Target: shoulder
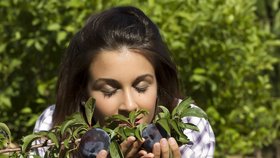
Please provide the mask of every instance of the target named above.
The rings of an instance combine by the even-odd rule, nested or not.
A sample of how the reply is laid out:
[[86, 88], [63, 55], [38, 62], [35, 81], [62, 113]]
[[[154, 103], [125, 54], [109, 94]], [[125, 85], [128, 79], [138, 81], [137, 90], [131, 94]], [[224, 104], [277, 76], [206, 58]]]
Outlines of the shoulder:
[[[182, 156], [182, 157], [193, 158], [199, 157], [204, 158], [213, 157], [214, 155], [215, 141], [215, 136], [211, 126], [208, 120], [203, 118], [195, 117], [186, 117], [182, 118], [183, 123], [188, 123], [196, 125], [198, 127], [199, 131], [189, 130], [191, 129], [186, 129], [184, 130], [184, 134], [190, 139], [191, 143], [183, 145], [180, 148]], [[201, 108], [193, 104], [191, 104], [191, 108], [197, 108], [201, 109]]]
[[55, 105], [50, 105], [52, 106], [47, 107], [39, 117], [37, 120], [33, 131], [35, 132], [42, 131], [47, 131], [51, 129], [52, 125], [52, 121], [53, 115], [52, 117], [55, 107]]

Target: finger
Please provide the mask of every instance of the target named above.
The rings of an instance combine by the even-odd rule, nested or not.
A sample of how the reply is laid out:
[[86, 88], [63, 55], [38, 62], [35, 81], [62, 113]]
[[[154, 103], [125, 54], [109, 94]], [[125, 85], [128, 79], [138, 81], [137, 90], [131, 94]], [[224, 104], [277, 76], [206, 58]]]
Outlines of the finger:
[[167, 138], [162, 138], [160, 141], [160, 148], [161, 152], [162, 156], [161, 154], [162, 158], [169, 158], [169, 145], [167, 140], [165, 139]]
[[149, 153], [144, 155], [140, 158], [154, 158], [154, 154], [153, 153]]
[[120, 144], [121, 149], [123, 153], [126, 153], [133, 143], [134, 141], [135, 143], [136, 138], [132, 136], [129, 137], [124, 141]]
[[138, 157], [141, 157], [147, 154], [148, 153], [144, 150], [140, 150], [138, 153]]
[[96, 158], [106, 158], [108, 153], [107, 152], [106, 150], [102, 150], [97, 154]]
[[160, 158], [161, 151], [160, 144], [161, 143], [155, 143], [153, 146], [153, 153], [155, 158]]
[[173, 158], [180, 158], [181, 156], [180, 150], [178, 145], [176, 141], [173, 137], [172, 137], [168, 139], [169, 145], [170, 147], [172, 152]]
[[126, 157], [135, 157], [135, 156], [139, 150], [139, 149], [143, 143], [144, 142], [139, 141], [135, 141], [130, 148], [130, 149], [127, 150]]

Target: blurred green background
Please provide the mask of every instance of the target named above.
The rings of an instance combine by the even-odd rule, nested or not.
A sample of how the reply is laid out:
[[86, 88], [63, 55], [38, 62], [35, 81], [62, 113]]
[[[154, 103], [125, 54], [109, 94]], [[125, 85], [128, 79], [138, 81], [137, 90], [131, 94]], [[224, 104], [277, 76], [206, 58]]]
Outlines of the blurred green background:
[[193, 97], [197, 104], [207, 112], [216, 136], [216, 146], [215, 157], [275, 157], [280, 155], [280, 60], [280, 39], [280, 0], [131, 0], [1, 0], [0, 6], [0, 122], [6, 123], [11, 130], [13, 137], [13, 142], [18, 143], [23, 136], [31, 133], [37, 118], [46, 107], [54, 103], [56, 82], [59, 64], [64, 51], [74, 33], [82, 26], [89, 15], [114, 6], [125, 5], [131, 5], [141, 8], [159, 27], [172, 53], [173, 59], [176, 63], [180, 74], [181, 89], [184, 95]]

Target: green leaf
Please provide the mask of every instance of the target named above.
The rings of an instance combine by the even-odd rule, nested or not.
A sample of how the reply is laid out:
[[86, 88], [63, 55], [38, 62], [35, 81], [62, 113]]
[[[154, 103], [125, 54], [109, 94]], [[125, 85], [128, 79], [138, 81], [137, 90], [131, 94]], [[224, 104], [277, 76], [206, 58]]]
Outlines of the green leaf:
[[48, 25], [47, 28], [49, 31], [56, 31], [60, 29], [60, 25], [57, 23], [52, 23]]
[[129, 119], [132, 125], [133, 124], [135, 123], [135, 120], [137, 116], [136, 115], [136, 111], [131, 111], [129, 114]]
[[168, 133], [169, 136], [171, 133], [171, 131], [169, 126], [169, 122], [168, 121], [170, 120], [166, 119], [160, 119], [156, 122]]
[[[144, 115], [148, 115], [149, 113], [149, 111], [145, 109], [142, 109], [138, 110], [139, 113]], [[137, 113], [137, 115], [138, 115], [138, 114]]]
[[111, 123], [117, 121], [119, 121], [125, 123], [130, 124], [129, 120], [130, 119], [122, 115], [118, 114], [116, 115], [114, 115], [110, 117], [107, 117], [106, 120], [107, 121]]
[[8, 139], [6, 137], [6, 135], [5, 137], [3, 133], [0, 133], [0, 149], [7, 147], [8, 143]]
[[182, 129], [180, 127], [178, 123], [180, 122], [173, 120], [171, 120], [170, 124], [175, 131], [176, 132], [172, 132], [173, 135], [170, 135], [173, 137], [178, 141], [184, 144], [188, 142], [189, 142], [189, 141], [188, 137], [184, 134]]
[[136, 117], [140, 115], [140, 114], [147, 115], [148, 115], [149, 112], [145, 109], [139, 109], [141, 110], [137, 110], [135, 114], [136, 116]]
[[195, 74], [205, 74], [206, 70], [202, 68], [196, 68], [193, 70]]
[[1, 55], [2, 51], [3, 53], [6, 48], [7, 44], [5, 43], [1, 43], [0, 46], [0, 53]]
[[117, 135], [116, 131], [109, 128], [103, 127], [105, 128], [102, 128], [105, 132], [109, 134], [110, 138], [111, 139], [112, 139]]
[[73, 158], [72, 154], [73, 152], [74, 151], [78, 148], [73, 148], [68, 150], [67, 150], [65, 154], [65, 157], [68, 158]]
[[69, 147], [69, 143], [71, 138], [69, 137], [63, 140], [63, 144], [67, 150]]
[[124, 129], [125, 128], [119, 126], [114, 129], [114, 130], [120, 137], [121, 135], [122, 140], [125, 140], [127, 138], [125, 134]]
[[189, 129], [197, 131], [199, 131], [198, 127], [196, 125], [189, 123], [178, 122], [179, 127], [182, 129]]
[[175, 131], [178, 135], [182, 135], [180, 134], [184, 132], [183, 131], [182, 132], [178, 126], [177, 121], [173, 120], [170, 120], [170, 124], [171, 126]]
[[80, 134], [84, 134], [87, 130], [88, 129], [83, 126], [81, 126], [77, 127], [75, 130], [74, 128], [73, 135], [74, 138], [78, 138]]
[[40, 131], [33, 134], [41, 135], [39, 136], [43, 137], [47, 136], [48, 132], [49, 131]]
[[192, 103], [192, 99], [189, 97], [190, 98], [186, 98], [174, 108], [172, 112], [172, 116], [173, 118], [177, 116], [176, 115], [180, 117], [183, 110], [186, 109], [190, 108], [190, 104]]
[[110, 148], [110, 155], [115, 158], [124, 158], [123, 154], [120, 148], [120, 146], [116, 141], [112, 141], [109, 148]]
[[59, 143], [57, 137], [54, 133], [50, 132], [47, 134], [47, 137], [51, 139], [51, 140], [55, 145], [57, 148], [58, 148], [60, 144]]
[[134, 136], [134, 129], [133, 128], [125, 127], [123, 128], [124, 132], [124, 133], [126, 137], [133, 136]]
[[131, 111], [129, 114], [129, 119], [132, 125], [136, 124], [135, 123], [136, 118], [141, 114], [146, 115], [148, 114], [148, 111], [144, 109], [142, 109], [135, 111]]
[[71, 118], [75, 120], [76, 120], [77, 123], [82, 124], [85, 126], [87, 126], [87, 124], [84, 118], [80, 112], [74, 114], [72, 114]]
[[67, 33], [65, 31], [61, 31], [59, 32], [58, 32], [56, 40], [58, 44], [61, 44], [62, 41], [66, 39]]
[[98, 120], [95, 125], [92, 127], [97, 128], [101, 128], [100, 122]]
[[23, 137], [22, 141], [23, 140], [22, 148], [22, 152], [24, 153], [28, 151], [27, 150], [31, 145], [31, 144], [34, 140], [42, 137], [42, 135], [38, 134], [34, 133], [36, 134], [31, 134], [24, 137]]
[[170, 119], [170, 114], [169, 110], [165, 107], [163, 106], [159, 106], [159, 108], [163, 111], [158, 114], [159, 115], [159, 119], [160, 118]]
[[5, 123], [1, 123], [0, 121], [0, 130], [4, 131], [7, 135], [8, 137], [8, 142], [10, 145], [11, 139], [11, 133], [8, 127]]
[[70, 127], [76, 123], [76, 120], [72, 119], [68, 120], [67, 120], [64, 122], [63, 123], [60, 128], [61, 135], [64, 135], [66, 130]]
[[135, 136], [138, 140], [142, 140], [142, 132], [147, 126], [148, 125], [144, 123], [139, 125], [138, 125], [136, 129], [134, 134]]
[[193, 107], [191, 108], [187, 108], [182, 110], [182, 112], [180, 116], [182, 119], [182, 117], [191, 116], [202, 118], [208, 119], [207, 115], [203, 110], [198, 107]]
[[186, 144], [190, 141], [188, 137], [184, 135], [185, 136], [180, 136], [178, 140], [176, 140], [183, 144]]
[[35, 47], [37, 50], [42, 51], [43, 50], [43, 46], [42, 45], [39, 41], [35, 41]]
[[87, 120], [87, 123], [91, 126], [92, 121], [92, 117], [93, 117], [95, 105], [94, 106], [95, 102], [95, 99], [93, 98], [89, 98], [86, 103], [85, 106], [85, 112]]

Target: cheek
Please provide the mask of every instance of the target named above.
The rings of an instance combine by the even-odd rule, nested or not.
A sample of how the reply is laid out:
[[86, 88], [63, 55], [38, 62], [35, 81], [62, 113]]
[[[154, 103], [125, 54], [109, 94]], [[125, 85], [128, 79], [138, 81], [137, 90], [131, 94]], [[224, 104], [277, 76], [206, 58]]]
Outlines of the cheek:
[[146, 93], [142, 95], [140, 95], [138, 104], [141, 109], [145, 109], [148, 110], [149, 114], [146, 117], [145, 122], [150, 123], [152, 120], [154, 116], [156, 107], [157, 105], [156, 106], [157, 96], [157, 89], [155, 86], [152, 90], [147, 93]]
[[141, 96], [139, 100], [140, 109], [141, 108], [150, 109], [154, 109], [156, 104], [157, 97], [157, 93], [153, 92], [154, 93], [149, 93], [142, 95]]

